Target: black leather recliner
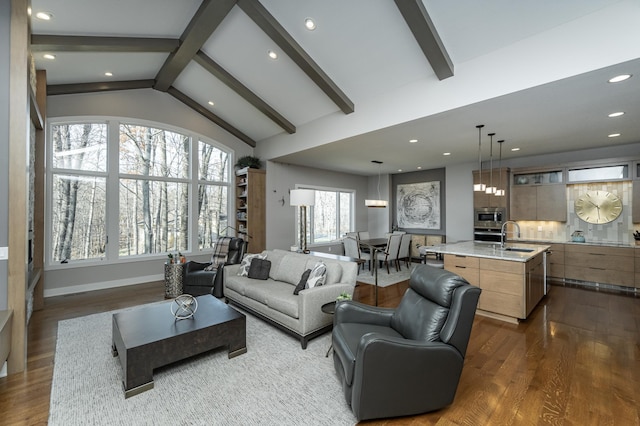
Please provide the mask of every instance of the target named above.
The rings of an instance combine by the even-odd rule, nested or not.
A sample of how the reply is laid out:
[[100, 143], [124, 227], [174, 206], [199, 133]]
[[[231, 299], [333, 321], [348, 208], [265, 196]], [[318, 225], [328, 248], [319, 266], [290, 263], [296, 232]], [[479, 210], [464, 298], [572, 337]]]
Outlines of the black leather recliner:
[[237, 264], [241, 262], [246, 249], [246, 242], [241, 238], [232, 238], [229, 242], [229, 249], [226, 262], [218, 266], [218, 268], [210, 271], [204, 269], [212, 263], [204, 263], [192, 261], [186, 263], [183, 275], [183, 293], [189, 294], [195, 296], [210, 294], [218, 298], [223, 297], [223, 269], [224, 265]]
[[450, 272], [421, 264], [412, 272], [408, 289], [396, 309], [375, 307], [352, 301], [339, 302], [336, 306], [332, 336], [334, 351], [334, 366], [342, 382], [345, 397], [358, 420], [414, 415], [439, 409], [452, 403], [454, 398], [461, 374], [468, 342], [481, 289], [471, 285], [464, 279]]

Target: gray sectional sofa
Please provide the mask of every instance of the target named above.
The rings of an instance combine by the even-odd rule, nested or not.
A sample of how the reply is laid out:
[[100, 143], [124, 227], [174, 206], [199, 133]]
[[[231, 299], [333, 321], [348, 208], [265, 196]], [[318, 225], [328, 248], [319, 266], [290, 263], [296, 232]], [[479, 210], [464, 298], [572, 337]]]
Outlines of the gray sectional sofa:
[[[331, 315], [321, 312], [321, 305], [335, 300], [343, 291], [353, 295], [357, 274], [357, 263], [330, 259], [275, 249], [262, 252], [272, 264], [267, 281], [237, 275], [241, 265], [226, 265], [223, 270], [224, 295], [229, 303], [236, 305], [267, 321], [300, 339], [302, 348], [305, 349], [309, 340], [326, 332], [331, 329], [333, 319]], [[326, 266], [326, 282], [322, 286], [301, 290], [298, 295], [294, 295], [294, 290], [305, 270], [312, 269], [317, 262], [323, 262]]]

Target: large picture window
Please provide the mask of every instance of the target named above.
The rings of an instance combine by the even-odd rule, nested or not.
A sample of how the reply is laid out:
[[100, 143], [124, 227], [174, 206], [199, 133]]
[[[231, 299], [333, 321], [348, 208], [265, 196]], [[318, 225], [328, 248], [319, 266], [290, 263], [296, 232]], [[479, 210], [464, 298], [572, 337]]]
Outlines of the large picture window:
[[172, 252], [196, 252], [213, 247], [219, 235], [224, 235], [228, 225], [229, 170], [232, 154], [196, 135], [145, 124], [105, 120], [104, 122], [80, 123], [51, 123], [50, 193], [48, 213], [51, 254], [47, 263], [58, 264], [82, 260], [115, 259]]
[[315, 189], [315, 205], [309, 208], [307, 230], [308, 234], [307, 239], [310, 244], [320, 244], [338, 240], [343, 235], [353, 230], [353, 217], [354, 191], [340, 189], [304, 187], [304, 189]]

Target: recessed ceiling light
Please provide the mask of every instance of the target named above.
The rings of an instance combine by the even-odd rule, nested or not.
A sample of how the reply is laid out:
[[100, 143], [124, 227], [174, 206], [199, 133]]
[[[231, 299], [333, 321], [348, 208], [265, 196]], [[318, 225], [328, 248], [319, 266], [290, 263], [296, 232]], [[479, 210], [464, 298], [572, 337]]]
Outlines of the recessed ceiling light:
[[208, 103], [210, 106], [214, 106], [214, 102], [212, 101], [208, 101]]
[[519, 148], [515, 147], [517, 148], [511, 148], [511, 151], [518, 151], [521, 149]]
[[443, 156], [449, 156], [452, 154], [450, 152], [447, 152], [443, 153]]
[[51, 20], [53, 16], [51, 13], [47, 12], [39, 12], [37, 13], [36, 14], [36, 18], [40, 20], [47, 21]]
[[304, 22], [305, 26], [308, 30], [312, 31], [316, 29], [316, 25], [313, 19], [311, 18], [306, 18]]
[[114, 76], [113, 75], [113, 73], [111, 72], [105, 72], [104, 75], [108, 77]]
[[608, 137], [611, 138], [618, 137], [622, 134], [618, 133], [611, 133], [613, 134], [609, 134]]
[[408, 141], [411, 143], [416, 143], [419, 141], [416, 139], [412, 139]]
[[51, 54], [45, 54], [44, 53], [43, 58], [50, 60], [54, 60], [56, 58], [55, 55]]
[[423, 168], [420, 166], [418, 166], [417, 169], [420, 170]]
[[275, 51], [269, 50], [268, 53], [268, 55], [271, 59], [276, 60], [278, 57], [277, 53]]
[[633, 75], [629, 74], [623, 74], [614, 77], [608, 80], [608, 82], [613, 83], [615, 83], [627, 80], [628, 79]]
[[608, 117], [612, 118], [621, 116], [625, 114], [624, 112], [613, 112], [615, 113], [608, 114]]
[[398, 169], [398, 172], [402, 172], [402, 169]]

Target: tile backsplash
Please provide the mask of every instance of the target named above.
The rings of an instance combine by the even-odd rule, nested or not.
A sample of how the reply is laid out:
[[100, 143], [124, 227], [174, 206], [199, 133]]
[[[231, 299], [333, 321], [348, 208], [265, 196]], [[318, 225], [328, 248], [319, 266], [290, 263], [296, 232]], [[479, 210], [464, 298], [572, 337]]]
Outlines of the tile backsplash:
[[[573, 232], [577, 230], [583, 231], [587, 242], [616, 243], [634, 245], [633, 231], [640, 230], [640, 224], [633, 224], [631, 213], [632, 181], [623, 181], [621, 182], [609, 182], [567, 185], [566, 193], [567, 213], [567, 222], [543, 221], [517, 221], [521, 229], [521, 239], [556, 241], [569, 241]], [[589, 190], [605, 190], [613, 193], [622, 199], [623, 207], [622, 213], [616, 220], [605, 224], [590, 224], [579, 219], [574, 210], [574, 203], [577, 197], [583, 194]]]

